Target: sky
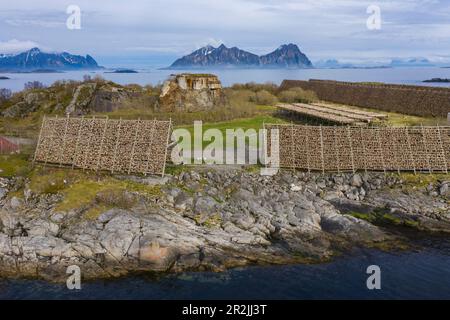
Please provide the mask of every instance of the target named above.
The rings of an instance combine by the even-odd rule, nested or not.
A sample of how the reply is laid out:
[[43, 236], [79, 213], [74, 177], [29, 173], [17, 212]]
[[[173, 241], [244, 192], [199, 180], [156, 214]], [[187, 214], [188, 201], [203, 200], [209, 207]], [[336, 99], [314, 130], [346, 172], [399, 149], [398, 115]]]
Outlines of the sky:
[[[11, 53], [23, 51], [32, 47], [39, 47], [45, 51], [66, 51], [76, 54], [90, 54], [101, 63], [147, 61], [164, 64], [207, 44], [216, 46], [222, 43], [259, 54], [269, 53], [284, 43], [295, 43], [313, 61], [324, 59], [337, 59], [342, 62], [356, 63], [389, 61], [394, 58], [425, 57], [434, 62], [450, 62], [450, 0], [380, 0], [376, 1], [356, 0], [126, 0], [19, 0], [11, 1], [1, 0], [0, 13], [0, 53]], [[69, 5], [77, 5], [81, 11], [80, 21], [81, 29], [67, 29], [66, 21], [70, 16], [66, 12]], [[367, 21], [375, 13], [368, 6], [376, 6], [380, 11], [380, 28], [368, 28]]]

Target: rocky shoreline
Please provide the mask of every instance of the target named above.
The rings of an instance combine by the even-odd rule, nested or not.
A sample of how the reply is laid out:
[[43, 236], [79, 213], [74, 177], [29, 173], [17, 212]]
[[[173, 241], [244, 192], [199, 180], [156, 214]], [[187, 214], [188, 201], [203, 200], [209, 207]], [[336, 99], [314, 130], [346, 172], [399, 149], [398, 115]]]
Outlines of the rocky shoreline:
[[403, 180], [399, 175], [378, 173], [340, 174], [310, 174], [302, 172], [284, 171], [273, 177], [264, 177], [248, 169], [236, 168], [207, 167], [193, 169], [163, 178], [117, 177], [140, 184], [160, 186], [161, 194], [150, 197], [131, 191], [125, 194], [133, 204], [126, 208], [112, 207], [92, 219], [86, 219], [84, 207], [67, 211], [57, 211], [57, 205], [63, 198], [62, 194], [34, 194], [28, 187], [18, 193], [17, 180], [0, 178], [0, 275], [4, 277], [34, 277], [54, 281], [65, 281], [67, 266], [79, 265], [84, 279], [106, 278], [124, 276], [132, 272], [222, 271], [228, 268], [257, 264], [313, 263], [327, 260], [353, 246], [375, 246], [394, 249], [408, 242], [401, 232], [391, 230], [385, 226], [400, 226], [419, 232], [443, 233], [446, 237], [450, 234], [450, 181], [442, 181], [421, 185]]

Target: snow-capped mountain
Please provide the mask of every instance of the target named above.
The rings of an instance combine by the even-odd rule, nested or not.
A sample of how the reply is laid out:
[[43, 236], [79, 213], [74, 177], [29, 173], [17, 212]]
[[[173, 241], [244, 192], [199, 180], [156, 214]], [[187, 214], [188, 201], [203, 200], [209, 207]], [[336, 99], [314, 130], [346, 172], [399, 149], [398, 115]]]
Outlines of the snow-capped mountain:
[[34, 48], [25, 52], [14, 55], [8, 54], [0, 54], [0, 70], [23, 71], [27, 71], [40, 69], [63, 70], [86, 69], [96, 69], [100, 68], [95, 60], [89, 54], [85, 57], [71, 54], [66, 52], [60, 53], [47, 53], [43, 52], [38, 48]]
[[223, 44], [216, 48], [212, 46], [207, 46], [199, 49], [190, 54], [175, 61], [170, 67], [170, 69], [195, 68], [222, 67], [264, 68], [311, 68], [312, 64], [306, 55], [301, 52], [297, 45], [293, 44], [283, 45], [276, 50], [266, 55], [260, 56], [240, 49], [236, 47], [228, 48]]

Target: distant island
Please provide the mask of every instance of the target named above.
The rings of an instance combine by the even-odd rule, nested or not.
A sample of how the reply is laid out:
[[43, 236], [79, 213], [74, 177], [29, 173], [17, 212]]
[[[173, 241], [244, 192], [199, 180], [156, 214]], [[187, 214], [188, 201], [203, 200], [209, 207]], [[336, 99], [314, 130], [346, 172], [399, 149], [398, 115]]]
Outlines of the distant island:
[[327, 60], [320, 60], [315, 62], [314, 65], [316, 68], [329, 69], [336, 69], [349, 68], [353, 68], [354, 66], [353, 64], [347, 63], [342, 63], [339, 61], [335, 59], [329, 59]]
[[432, 62], [425, 58], [394, 58], [389, 62], [369, 62], [353, 64], [354, 63], [342, 63], [336, 59], [332, 59], [324, 60], [326, 59], [319, 60], [314, 63], [315, 68], [326, 69], [387, 69], [391, 68], [412, 67], [432, 67], [436, 66]]
[[228, 48], [223, 44], [218, 47], [208, 46], [201, 48], [188, 55], [176, 60], [168, 69], [183, 69], [190, 68], [194, 69], [215, 68], [286, 68], [295, 69], [312, 68], [313, 66], [310, 60], [305, 54], [301, 52], [298, 46], [294, 44], [283, 45], [274, 51], [266, 55], [260, 56], [240, 49], [236, 47]]
[[27, 69], [23, 70], [13, 69], [1, 69], [0, 71], [3, 73], [7, 73], [24, 74], [37, 73], [35, 74], [50, 73], [63, 73], [65, 72], [61, 70], [45, 69]]
[[118, 70], [111, 71], [107, 71], [104, 73], [111, 73], [128, 74], [133, 74], [138, 73], [138, 71], [131, 69], [116, 69]]
[[422, 81], [425, 83], [450, 83], [450, 79], [438, 78], [433, 78], [431, 79]]
[[18, 54], [0, 54], [0, 71], [19, 72], [29, 72], [46, 73], [55, 72], [63, 70], [79, 70], [102, 69], [90, 55], [83, 56], [75, 55], [66, 52], [58, 53], [47, 53], [43, 52], [38, 48], [34, 48]]
[[61, 70], [45, 69], [37, 69], [33, 70], [11, 70], [11, 73], [38, 73], [36, 74], [45, 73], [61, 73], [65, 72]]
[[425, 58], [405, 58], [407, 59], [401, 58], [396, 58], [391, 61], [390, 66], [395, 67], [433, 67], [434, 65], [432, 62]]
[[314, 67], [320, 69], [387, 69], [392, 68], [391, 66], [387, 65], [357, 65], [349, 63], [342, 63], [339, 61], [335, 59], [331, 59], [327, 60], [320, 60], [314, 63]]

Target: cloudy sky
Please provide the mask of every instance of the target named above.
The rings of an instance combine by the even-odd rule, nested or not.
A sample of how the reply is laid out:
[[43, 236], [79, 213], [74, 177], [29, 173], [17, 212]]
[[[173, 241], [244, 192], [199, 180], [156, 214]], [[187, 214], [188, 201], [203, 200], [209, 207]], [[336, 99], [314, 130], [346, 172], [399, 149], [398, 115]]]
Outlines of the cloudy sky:
[[[16, 52], [36, 46], [48, 51], [68, 51], [72, 53], [93, 55], [99, 62], [151, 60], [169, 61], [206, 44], [234, 46], [259, 54], [268, 53], [284, 43], [296, 43], [314, 61], [322, 59], [335, 58], [346, 62], [369, 61], [384, 61], [394, 57], [425, 57], [435, 61], [450, 62], [450, 0], [260, 0], [71, 0], [21, 0], [3, 1], [0, 7], [0, 53]], [[68, 16], [66, 12], [68, 5], [78, 5], [81, 10], [81, 30], [70, 30], [65, 26]], [[377, 5], [381, 11], [381, 30], [369, 30], [366, 22], [370, 15], [367, 10], [370, 5]]]

